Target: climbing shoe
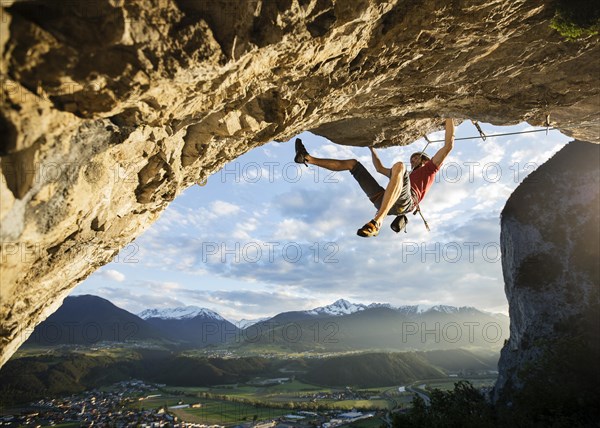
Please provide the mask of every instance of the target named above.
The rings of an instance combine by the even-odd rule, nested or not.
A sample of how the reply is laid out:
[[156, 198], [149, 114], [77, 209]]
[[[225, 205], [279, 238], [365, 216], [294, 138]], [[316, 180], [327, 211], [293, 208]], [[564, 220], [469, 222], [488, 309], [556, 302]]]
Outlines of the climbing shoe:
[[380, 225], [373, 219], [357, 231], [357, 235], [363, 237], [373, 237], [378, 235], [380, 227]]
[[390, 226], [393, 231], [397, 233], [398, 233], [403, 230], [406, 234], [406, 226], [408, 222], [408, 218], [404, 215], [398, 215], [391, 224]]
[[302, 163], [306, 165], [308, 168], [308, 165], [306, 161], [306, 156], [308, 156], [309, 155], [300, 138], [297, 138], [295, 142], [295, 156], [294, 161], [297, 163]]

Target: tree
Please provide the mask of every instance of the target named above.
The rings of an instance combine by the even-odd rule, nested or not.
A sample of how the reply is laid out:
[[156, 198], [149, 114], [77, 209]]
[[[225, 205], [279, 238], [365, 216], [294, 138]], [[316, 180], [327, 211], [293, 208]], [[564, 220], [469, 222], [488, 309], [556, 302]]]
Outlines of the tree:
[[405, 415], [399, 414], [395, 415], [393, 421], [393, 427], [412, 428], [485, 428], [494, 426], [491, 407], [486, 401], [483, 395], [467, 381], [460, 381], [454, 384], [454, 391], [442, 391], [436, 388], [431, 392], [430, 405], [426, 405], [423, 399], [417, 395], [413, 398], [412, 407]]

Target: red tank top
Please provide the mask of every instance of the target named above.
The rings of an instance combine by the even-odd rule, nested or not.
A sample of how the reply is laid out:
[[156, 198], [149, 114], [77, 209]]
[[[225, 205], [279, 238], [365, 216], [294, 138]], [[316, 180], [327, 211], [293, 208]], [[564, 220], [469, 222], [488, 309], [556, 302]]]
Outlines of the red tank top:
[[439, 167], [434, 164], [430, 159], [424, 166], [418, 168], [410, 173], [411, 190], [413, 195], [413, 199], [416, 204], [420, 203], [431, 186], [434, 181], [435, 174], [439, 171]]

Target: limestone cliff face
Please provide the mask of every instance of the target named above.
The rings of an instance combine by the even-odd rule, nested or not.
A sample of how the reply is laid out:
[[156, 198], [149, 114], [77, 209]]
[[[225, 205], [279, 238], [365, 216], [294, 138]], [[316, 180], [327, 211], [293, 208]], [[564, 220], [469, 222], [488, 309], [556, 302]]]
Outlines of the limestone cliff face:
[[[510, 197], [502, 213], [501, 229], [502, 262], [511, 320], [510, 338], [503, 348], [499, 366], [500, 376], [496, 386], [495, 398], [511, 402], [515, 392], [523, 388], [529, 379], [535, 378], [535, 370], [542, 371], [547, 395], [552, 388], [567, 390], [564, 379], [572, 379], [577, 375], [573, 358], [587, 359], [599, 354], [600, 332], [600, 145], [573, 141], [537, 170], [528, 176]], [[576, 394], [581, 399], [586, 399], [585, 380], [579, 379]], [[582, 368], [596, 391], [598, 379], [592, 379], [594, 362], [589, 368]], [[555, 373], [557, 360], [562, 373]], [[561, 349], [566, 343], [570, 349]], [[571, 349], [576, 345], [582, 348]]]
[[153, 223], [160, 213], [183, 189], [215, 172], [226, 162], [270, 140], [284, 141], [308, 129], [344, 145], [407, 144], [435, 128], [441, 117], [471, 118], [501, 125], [526, 121], [540, 126], [549, 114], [553, 125], [582, 140], [599, 141], [598, 38], [566, 43], [549, 26], [553, 8], [543, 1], [496, 1], [254, 0], [158, 0], [38, 1], [2, 1], [0, 29], [1, 77], [0, 160], [0, 237], [2, 244], [0, 327], [1, 365], [40, 321], [55, 309], [72, 288]]

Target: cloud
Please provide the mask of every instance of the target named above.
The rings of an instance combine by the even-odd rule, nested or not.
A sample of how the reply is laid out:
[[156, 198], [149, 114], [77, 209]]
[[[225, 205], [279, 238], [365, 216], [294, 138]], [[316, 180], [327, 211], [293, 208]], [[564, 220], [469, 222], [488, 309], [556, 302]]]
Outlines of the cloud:
[[474, 197], [477, 202], [473, 210], [481, 211], [485, 211], [489, 212], [491, 208], [495, 208], [497, 210], [506, 202], [513, 190], [509, 187], [501, 183], [496, 183], [494, 184], [487, 184], [477, 188], [473, 194]]
[[[351, 159], [356, 157], [355, 153], [350, 147], [346, 146], [331, 144], [324, 144], [313, 149], [312, 152], [314, 156], [322, 158], [343, 159]], [[311, 153], [311, 151], [307, 146], [307, 150]], [[368, 149], [360, 148], [365, 151]]]
[[551, 157], [562, 148], [565, 144], [550, 142], [541, 142], [541, 144], [536, 144], [526, 148], [512, 152], [511, 157], [511, 163], [515, 165], [519, 164], [524, 172], [530, 173]]
[[260, 220], [258, 215], [253, 217], [244, 218], [235, 224], [235, 228], [232, 233], [232, 237], [237, 240], [242, 241], [249, 241], [252, 239], [250, 233], [255, 232], [260, 225]]
[[[148, 308], [162, 308], [184, 306], [186, 305], [181, 295], [174, 294], [172, 289], [168, 293], [164, 291], [169, 290], [169, 285], [164, 283], [149, 281], [135, 281], [126, 288], [120, 287], [98, 287], [93, 290], [93, 294], [108, 300], [117, 306], [130, 312], [136, 314]], [[91, 292], [85, 287], [78, 286], [71, 295], [89, 294]]]
[[[212, 291], [208, 292], [192, 290], [189, 294], [194, 298], [208, 302], [214, 305], [215, 308], [221, 308], [219, 313], [228, 319], [233, 320], [239, 320], [245, 317], [252, 318], [270, 316], [274, 315], [272, 308], [277, 308], [277, 313], [297, 310], [310, 309], [321, 304], [320, 300], [292, 293], [291, 292], [278, 288], [273, 291], [236, 290], [228, 291]], [[241, 312], [245, 315], [240, 317]]]
[[218, 201], [214, 201], [210, 204], [212, 213], [217, 216], [223, 216], [236, 214], [240, 212], [240, 207], [234, 204], [220, 200], [216, 200]]
[[118, 271], [114, 269], [109, 269], [105, 270], [98, 271], [98, 275], [116, 282], [122, 282], [126, 279], [125, 275]]
[[175, 295], [172, 290], [167, 294], [158, 294], [158, 290], [162, 289], [167, 284], [153, 281], [139, 281], [132, 288], [123, 290], [117, 288], [103, 287], [96, 290], [96, 294], [133, 313], [139, 313], [145, 309], [160, 308], [170, 308], [194, 305], [207, 308], [217, 312], [230, 321], [235, 321], [245, 318], [254, 318], [270, 316], [274, 315], [272, 308], [277, 308], [278, 312], [308, 309], [332, 302], [315, 299], [291, 292], [281, 287], [275, 287], [270, 291], [242, 290], [211, 290], [180, 287]]
[[446, 211], [464, 201], [469, 195], [472, 187], [467, 182], [451, 183], [443, 181], [437, 184], [434, 183], [431, 188], [420, 205], [424, 211], [437, 213]]

